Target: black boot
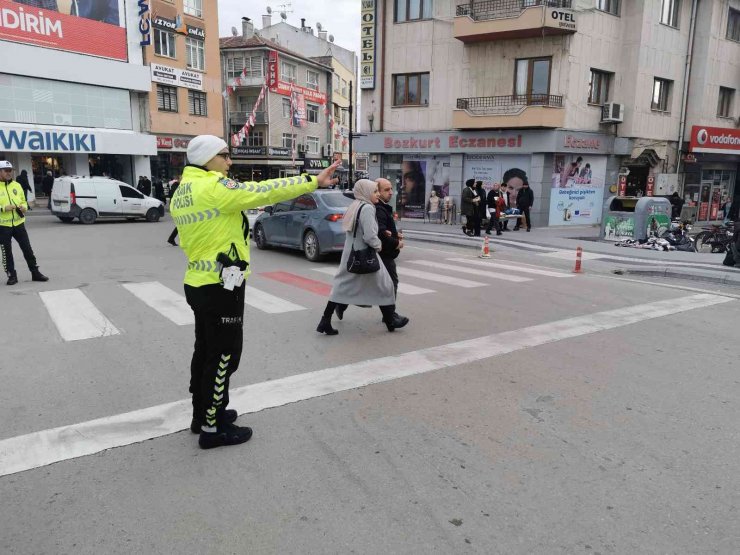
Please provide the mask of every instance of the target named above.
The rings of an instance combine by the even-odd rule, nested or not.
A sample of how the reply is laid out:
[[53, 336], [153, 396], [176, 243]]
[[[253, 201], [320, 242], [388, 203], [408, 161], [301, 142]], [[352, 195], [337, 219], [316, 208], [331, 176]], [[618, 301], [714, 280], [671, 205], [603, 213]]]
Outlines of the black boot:
[[385, 319], [383, 320], [389, 332], [393, 332], [397, 329], [403, 328], [405, 326], [410, 322], [409, 318], [394, 313], [392, 318], [389, 320]]
[[324, 333], [328, 335], [337, 335], [339, 330], [334, 329], [331, 325], [331, 318], [325, 316], [321, 318], [319, 325], [316, 327], [316, 331], [320, 333]]
[[49, 281], [49, 278], [41, 273], [38, 268], [37, 266], [36, 268], [31, 271], [32, 277], [32, 281], [44, 282]]
[[6, 283], [8, 285], [14, 285], [18, 283], [17, 274], [13, 273], [8, 275], [8, 279]]
[[[235, 422], [238, 417], [237, 411], [232, 409], [225, 410], [222, 418], [224, 423], [229, 424]], [[197, 434], [201, 432], [201, 423], [200, 419], [194, 416], [191, 422], [190, 428], [191, 432]]]

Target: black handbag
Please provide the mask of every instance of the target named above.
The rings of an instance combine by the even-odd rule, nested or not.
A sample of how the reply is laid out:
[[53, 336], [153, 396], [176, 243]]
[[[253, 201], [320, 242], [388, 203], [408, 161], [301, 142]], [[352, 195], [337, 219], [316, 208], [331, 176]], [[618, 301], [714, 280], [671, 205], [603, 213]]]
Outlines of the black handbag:
[[347, 262], [347, 271], [356, 274], [367, 274], [379, 271], [380, 267], [380, 262], [374, 249], [371, 247], [359, 250], [354, 250], [354, 240], [356, 236], [359, 219], [361, 211], [364, 206], [364, 203], [358, 211], [354, 227], [351, 249]]

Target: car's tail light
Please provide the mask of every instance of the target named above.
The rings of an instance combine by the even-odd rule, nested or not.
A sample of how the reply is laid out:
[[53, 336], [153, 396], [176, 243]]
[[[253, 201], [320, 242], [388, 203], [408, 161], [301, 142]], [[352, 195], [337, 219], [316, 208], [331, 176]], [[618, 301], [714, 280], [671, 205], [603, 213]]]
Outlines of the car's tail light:
[[71, 205], [77, 204], [76, 203], [76, 195], [74, 187], [74, 184], [72, 184], [71, 187], [70, 197], [70, 201]]
[[340, 214], [329, 214], [324, 218], [328, 221], [335, 222], [340, 220], [343, 219], [343, 214], [339, 213]]

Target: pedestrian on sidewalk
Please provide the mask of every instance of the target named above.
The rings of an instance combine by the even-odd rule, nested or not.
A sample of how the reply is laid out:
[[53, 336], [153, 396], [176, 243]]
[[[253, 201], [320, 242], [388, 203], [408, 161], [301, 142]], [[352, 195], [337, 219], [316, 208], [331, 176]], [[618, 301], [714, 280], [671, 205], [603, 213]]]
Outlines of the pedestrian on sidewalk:
[[21, 186], [24, 192], [27, 204], [29, 205], [28, 210], [32, 210], [30, 203], [30, 194], [32, 190], [29, 182], [27, 169], [26, 171], [24, 168], [18, 176], [16, 180]]
[[225, 177], [231, 165], [228, 145], [223, 139], [210, 135], [200, 135], [191, 140], [187, 149], [188, 164], [183, 172], [182, 183], [172, 200], [171, 213], [178, 227], [182, 248], [189, 259], [184, 281], [185, 297], [195, 316], [195, 345], [191, 363], [190, 391], [193, 405], [193, 417], [190, 428], [193, 433], [199, 433], [199, 444], [202, 449], [245, 443], [252, 437], [252, 428], [233, 425], [238, 415], [235, 410], [227, 410], [229, 399], [229, 379], [238, 367], [242, 353], [245, 280], [249, 274], [249, 242], [244, 230], [243, 210], [289, 200], [322, 187], [326, 187], [338, 164], [333, 164], [314, 177], [305, 176], [251, 183], [241, 183]]
[[[530, 210], [533, 205], [534, 199], [533, 191], [529, 187], [528, 179], [525, 172], [519, 170], [523, 174], [517, 177], [522, 180], [522, 185], [518, 192], [516, 201], [517, 207], [524, 216], [526, 222], [527, 232], [531, 231], [531, 223]], [[519, 218], [515, 226], [514, 231], [518, 231], [521, 227], [521, 218]]]
[[495, 225], [496, 231], [496, 235], [499, 236], [502, 234], [501, 225], [499, 218], [502, 210], [505, 204], [499, 183], [494, 183], [491, 190], [488, 193], [486, 200], [489, 212], [489, 222], [485, 232], [488, 236]]
[[480, 200], [474, 189], [475, 179], [467, 179], [465, 187], [462, 192], [461, 203], [461, 213], [466, 219], [465, 223], [462, 227], [463, 232], [469, 236], [480, 236], [480, 222], [477, 205], [479, 204]]
[[334, 278], [331, 295], [317, 328], [317, 332], [335, 336], [339, 332], [331, 326], [331, 316], [335, 312], [341, 317], [349, 304], [368, 306], [379, 306], [386, 326], [389, 332], [403, 327], [409, 322], [408, 318], [399, 316], [395, 312], [395, 298], [393, 282], [386, 268], [382, 263], [378, 271], [366, 274], [354, 274], [346, 269], [351, 250], [360, 251], [370, 248], [377, 252], [381, 251], [382, 243], [378, 235], [378, 222], [376, 218], [376, 205], [379, 199], [377, 182], [361, 179], [355, 183], [353, 190], [355, 199], [348, 208], [342, 220], [342, 227], [346, 234], [345, 243], [338, 272]]
[[52, 171], [47, 171], [45, 175], [42, 180], [42, 189], [48, 200], [47, 204], [47, 208], [51, 211], [51, 196], [53, 188], [54, 180]]
[[12, 238], [17, 241], [22, 251], [34, 281], [46, 282], [49, 278], [40, 273], [25, 225], [25, 212], [29, 209], [23, 189], [19, 183], [13, 180], [13, 165], [8, 161], [0, 161], [0, 253], [3, 263], [3, 268], [8, 277], [7, 285], [14, 285], [18, 283], [12, 250]]
[[481, 226], [487, 218], [487, 213], [486, 192], [483, 187], [483, 181], [476, 181], [475, 193], [479, 199], [477, 204], [478, 212], [478, 217]]

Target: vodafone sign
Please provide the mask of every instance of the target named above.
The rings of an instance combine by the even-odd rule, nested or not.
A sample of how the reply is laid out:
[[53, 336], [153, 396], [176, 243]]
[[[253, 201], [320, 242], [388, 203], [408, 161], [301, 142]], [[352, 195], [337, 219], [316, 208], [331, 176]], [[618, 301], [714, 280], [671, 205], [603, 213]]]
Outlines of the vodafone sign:
[[691, 134], [690, 147], [691, 152], [705, 153], [734, 154], [740, 155], [740, 129], [720, 128], [700, 126], [693, 126]]

